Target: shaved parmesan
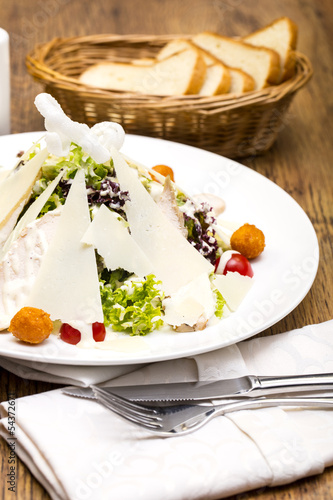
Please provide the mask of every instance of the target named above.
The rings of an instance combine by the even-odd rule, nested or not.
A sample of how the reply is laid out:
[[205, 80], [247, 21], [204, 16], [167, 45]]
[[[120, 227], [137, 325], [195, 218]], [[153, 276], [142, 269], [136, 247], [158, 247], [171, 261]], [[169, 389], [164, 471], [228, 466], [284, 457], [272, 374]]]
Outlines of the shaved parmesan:
[[162, 281], [164, 290], [170, 294], [175, 292], [202, 274], [212, 272], [214, 268], [186, 239], [173, 225], [162, 212], [141, 183], [135, 170], [129, 167], [117, 150], [113, 148], [112, 155], [117, 177], [122, 190], [129, 192], [130, 200], [125, 202], [125, 209], [132, 236], [151, 262], [154, 270], [156, 277]]
[[15, 164], [11, 167], [9, 169], [1, 167], [0, 168], [0, 190], [1, 188], [1, 184], [5, 179], [7, 177], [15, 170], [20, 168], [18, 167], [29, 160], [30, 154], [34, 152], [36, 148], [36, 144], [37, 144], [42, 141], [43, 137], [43, 135], [38, 142], [37, 140], [37, 143], [33, 143], [31, 147], [22, 154], [16, 164]]
[[105, 205], [101, 206], [81, 241], [94, 246], [103, 258], [106, 266], [110, 270], [114, 270], [121, 268], [134, 273], [139, 277], [143, 277], [152, 272], [152, 266], [148, 259], [136, 242], [130, 234], [124, 223], [119, 220], [117, 214], [109, 210]]
[[0, 186], [0, 212], [1, 216], [0, 223], [0, 228], [5, 225], [12, 214], [22, 202], [26, 202], [30, 196], [32, 188], [35, 182], [41, 168], [48, 154], [47, 150], [45, 149], [40, 152], [13, 174], [6, 177]]
[[211, 286], [210, 281], [207, 274], [202, 274], [188, 284], [182, 287], [174, 294], [169, 298], [164, 299], [163, 304], [165, 315], [163, 318], [164, 322], [173, 326], [179, 326], [185, 324], [192, 327], [201, 319], [207, 320], [215, 313], [216, 301]]
[[218, 236], [224, 245], [224, 249], [229, 248], [230, 250], [231, 246], [230, 243], [230, 239], [233, 233], [242, 226], [242, 223], [237, 222], [233, 222], [219, 219], [217, 219], [215, 223], [212, 226], [216, 232], [217, 236]]
[[227, 275], [215, 275], [214, 280], [214, 284], [219, 291], [222, 295], [231, 311], [235, 311], [239, 306], [252, 286], [253, 284], [253, 279], [247, 276], [243, 276], [236, 272], [227, 272]]
[[11, 214], [9, 218], [7, 219], [6, 223], [0, 230], [0, 259], [2, 258], [4, 254], [3, 250], [3, 246], [9, 237], [15, 226], [19, 216], [23, 209], [25, 204], [23, 201]]
[[67, 323], [77, 322], [90, 324], [94, 322], [103, 322], [103, 314], [100, 296], [99, 283], [94, 248], [80, 242], [90, 223], [90, 217], [86, 191], [84, 171], [78, 170], [64, 205], [60, 219], [54, 239], [45, 256], [30, 296], [27, 301], [27, 305], [40, 308], [49, 313], [52, 320], [60, 320]]
[[1, 185], [1, 184], [9, 174], [10, 172], [10, 170], [0, 170], [0, 187]]
[[0, 259], [7, 251], [11, 245], [17, 238], [21, 232], [25, 227], [36, 219], [51, 195], [57, 186], [64, 172], [60, 172], [58, 175], [49, 185], [43, 192], [32, 204], [18, 222], [7, 240], [0, 253]]

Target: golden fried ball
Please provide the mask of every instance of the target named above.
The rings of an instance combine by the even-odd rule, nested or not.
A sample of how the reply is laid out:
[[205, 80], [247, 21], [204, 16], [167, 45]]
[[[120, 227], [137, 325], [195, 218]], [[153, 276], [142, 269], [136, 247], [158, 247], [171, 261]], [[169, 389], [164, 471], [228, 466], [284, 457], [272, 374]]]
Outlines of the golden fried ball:
[[53, 329], [53, 325], [49, 314], [40, 309], [31, 307], [22, 307], [12, 319], [8, 330], [17, 338], [22, 341], [29, 343], [36, 344], [40, 343], [49, 337]]
[[262, 231], [255, 226], [250, 224], [246, 223], [233, 233], [230, 240], [231, 248], [239, 252], [248, 259], [253, 259], [260, 255], [264, 249], [265, 245], [265, 237]]

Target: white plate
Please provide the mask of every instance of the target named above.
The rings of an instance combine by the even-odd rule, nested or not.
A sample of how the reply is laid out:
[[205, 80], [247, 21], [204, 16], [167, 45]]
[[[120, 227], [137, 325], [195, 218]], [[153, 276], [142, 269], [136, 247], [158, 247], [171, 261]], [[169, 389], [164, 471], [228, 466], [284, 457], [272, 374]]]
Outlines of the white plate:
[[[255, 335], [282, 319], [300, 303], [310, 288], [316, 275], [319, 257], [318, 243], [312, 224], [300, 206], [284, 191], [272, 182], [254, 171], [235, 162], [215, 154], [188, 146], [157, 139], [127, 135], [122, 151], [134, 159], [149, 166], [165, 163], [174, 169], [177, 183], [190, 193], [209, 192], [221, 196], [226, 202], [226, 209], [222, 217], [227, 220], [253, 223], [263, 230], [266, 238], [266, 250], [253, 264], [255, 279], [254, 285], [237, 311], [226, 319], [202, 331], [189, 333], [155, 332], [144, 337], [129, 337], [124, 340], [126, 345], [116, 344], [114, 350], [82, 349], [67, 344], [54, 337], [37, 346], [24, 345], [9, 334], [0, 334], [0, 354], [7, 357], [48, 363], [82, 365], [111, 365], [143, 363], [190, 356], [230, 345]], [[43, 134], [38, 132], [0, 137], [0, 164], [6, 167], [12, 166], [20, 149], [25, 150]]]

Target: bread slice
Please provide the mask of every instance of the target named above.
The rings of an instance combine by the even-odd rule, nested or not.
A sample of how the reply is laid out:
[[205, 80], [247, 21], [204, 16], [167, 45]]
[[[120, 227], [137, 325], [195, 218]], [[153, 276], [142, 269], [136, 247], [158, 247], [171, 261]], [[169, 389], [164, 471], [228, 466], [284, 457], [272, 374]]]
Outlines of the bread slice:
[[202, 32], [191, 38], [196, 45], [209, 52], [220, 60], [226, 65], [231, 67], [238, 68], [252, 76], [255, 82], [255, 86], [254, 90], [260, 90], [272, 84], [276, 84], [278, 80], [280, 71], [280, 59], [278, 54], [273, 50], [261, 47], [255, 47], [242, 41], [233, 39], [209, 32]]
[[245, 42], [255, 46], [262, 46], [276, 51], [280, 57], [280, 69], [279, 82], [287, 80], [294, 74], [295, 64], [294, 52], [296, 48], [298, 31], [297, 25], [287, 17], [281, 17], [265, 27], [248, 35], [242, 39]]
[[130, 62], [135, 65], [146, 66], [151, 66], [156, 63], [156, 59], [155, 58], [145, 57], [143, 58], [134, 59]]
[[225, 93], [229, 91], [231, 80], [229, 69], [222, 63], [205, 52], [201, 49], [197, 47], [190, 41], [186, 39], [175, 39], [166, 44], [159, 52], [155, 58], [160, 61], [184, 50], [192, 50], [200, 53], [203, 58], [206, 65], [206, 75], [202, 86], [198, 93], [200, 96], [212, 96]]
[[168, 95], [179, 95], [194, 94], [198, 93], [204, 81], [206, 70], [205, 62], [198, 52], [191, 50], [185, 50], [156, 63], [152, 65], [140, 65], [128, 63], [122, 63], [112, 62], [100, 63], [92, 66], [82, 73], [79, 79], [84, 84], [100, 88], [141, 93], [142, 94], [167, 96]]
[[250, 75], [239, 69], [227, 67], [216, 58], [197, 46], [191, 41], [184, 39], [177, 39], [166, 44], [157, 55], [156, 59], [152, 58], [143, 58], [132, 60], [132, 63], [139, 65], [151, 66], [159, 60], [169, 57], [173, 54], [193, 47], [200, 51], [206, 64], [206, 75], [205, 80], [199, 92], [199, 95], [206, 96], [212, 96], [226, 93], [239, 94], [253, 90], [255, 85], [254, 79]]
[[229, 93], [236, 94], [240, 94], [248, 92], [254, 90], [255, 86], [255, 82], [253, 78], [249, 75], [243, 71], [236, 68], [230, 68], [229, 66], [229, 70], [231, 78], [231, 84], [229, 89]]
[[254, 89], [254, 81], [252, 77], [240, 69], [232, 68], [222, 63], [219, 59], [189, 40], [176, 39], [163, 47], [156, 57], [160, 59], [171, 54], [175, 50], [180, 50], [191, 47], [199, 50], [207, 66], [206, 78], [199, 94], [202, 95], [215, 95], [227, 93], [240, 94]]
[[189, 40], [180, 38], [176, 38], [178, 39], [172, 40], [164, 45], [161, 50], [157, 53], [156, 58], [156, 59], [160, 61], [165, 59], [171, 56], [184, 50], [193, 50], [193, 45]]

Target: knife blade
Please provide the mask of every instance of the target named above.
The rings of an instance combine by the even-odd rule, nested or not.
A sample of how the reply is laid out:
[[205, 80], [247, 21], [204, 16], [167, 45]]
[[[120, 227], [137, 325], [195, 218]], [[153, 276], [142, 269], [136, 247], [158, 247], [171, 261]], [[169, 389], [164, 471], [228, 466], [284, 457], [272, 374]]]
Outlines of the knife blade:
[[75, 397], [80, 398], [91, 400], [97, 400], [97, 399], [93, 391], [90, 387], [67, 387], [61, 389], [62, 393]]
[[[256, 376], [252, 375], [236, 378], [210, 381], [188, 382], [155, 384], [124, 386], [102, 387], [109, 392], [134, 401], [141, 402], [166, 402], [173, 403], [184, 402], [188, 403], [222, 399], [236, 397], [253, 397], [264, 396], [274, 394], [319, 391], [328, 391], [333, 390], [333, 373], [326, 374], [311, 374], [291, 376], [274, 377], [270, 376]], [[90, 399], [95, 399], [93, 392], [90, 388], [66, 388], [62, 390], [71, 396], [84, 397]]]

